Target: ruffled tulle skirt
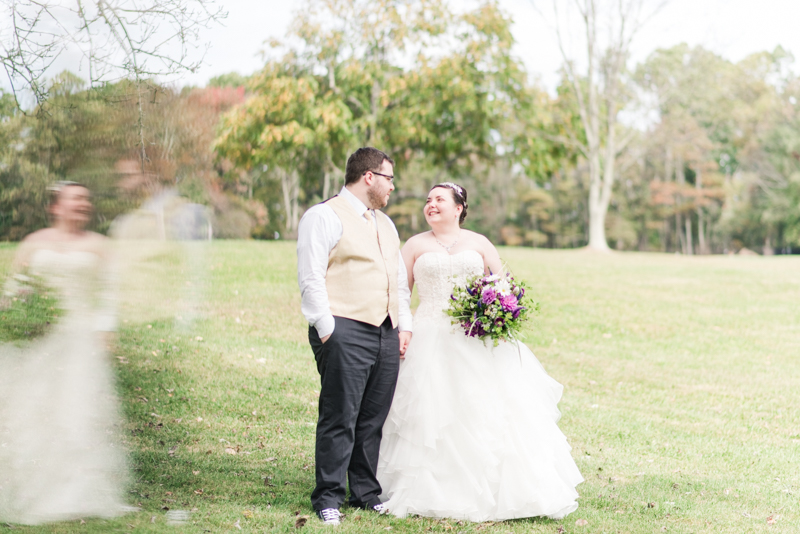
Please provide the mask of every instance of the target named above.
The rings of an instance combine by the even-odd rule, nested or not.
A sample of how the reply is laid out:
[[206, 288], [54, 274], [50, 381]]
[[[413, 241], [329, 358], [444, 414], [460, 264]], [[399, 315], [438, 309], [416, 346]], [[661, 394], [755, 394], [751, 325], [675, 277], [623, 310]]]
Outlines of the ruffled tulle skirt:
[[477, 522], [540, 516], [561, 518], [578, 508], [576, 487], [583, 479], [570, 453], [571, 447], [557, 425], [560, 415], [557, 406], [563, 387], [549, 376], [530, 350], [523, 343], [501, 343], [496, 348], [455, 331], [448, 318], [441, 316], [434, 319], [415, 319], [414, 336], [400, 369], [398, 383], [391, 410], [384, 427], [377, 475], [383, 490], [381, 498], [393, 514], [400, 517], [410, 515], [462, 519]]
[[108, 355], [100, 343], [96, 333], [78, 323], [61, 325], [60, 329], [23, 347], [0, 343], [0, 522], [35, 524], [79, 518], [117, 516], [125, 511], [124, 492], [127, 481], [126, 456], [116, 438], [120, 430], [120, 421], [112, 371]]

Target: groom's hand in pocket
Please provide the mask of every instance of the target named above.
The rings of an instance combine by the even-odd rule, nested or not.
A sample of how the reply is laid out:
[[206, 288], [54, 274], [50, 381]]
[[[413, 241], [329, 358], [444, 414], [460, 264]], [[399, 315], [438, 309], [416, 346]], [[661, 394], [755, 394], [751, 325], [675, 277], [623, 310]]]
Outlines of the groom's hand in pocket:
[[329, 334], [321, 338], [320, 339], [321, 343], [324, 344], [326, 343], [331, 336], [333, 334]]
[[404, 331], [400, 331], [399, 334], [400, 355], [400, 359], [404, 359], [406, 351], [412, 337], [412, 332]]

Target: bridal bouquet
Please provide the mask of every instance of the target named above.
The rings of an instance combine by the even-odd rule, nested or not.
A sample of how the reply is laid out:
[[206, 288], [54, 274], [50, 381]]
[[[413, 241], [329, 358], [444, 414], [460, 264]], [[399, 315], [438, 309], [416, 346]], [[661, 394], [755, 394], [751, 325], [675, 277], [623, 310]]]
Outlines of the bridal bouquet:
[[5, 295], [0, 299], [0, 342], [15, 342], [31, 340], [44, 336], [56, 322], [61, 311], [55, 293], [41, 278], [17, 274], [6, 285]]
[[452, 322], [461, 326], [467, 336], [482, 339], [492, 338], [495, 347], [502, 341], [516, 338], [529, 313], [538, 311], [538, 304], [525, 297], [526, 291], [524, 282], [518, 282], [507, 272], [506, 275], [494, 274], [473, 277], [467, 280], [465, 285], [458, 285], [454, 288], [447, 314], [453, 318]]

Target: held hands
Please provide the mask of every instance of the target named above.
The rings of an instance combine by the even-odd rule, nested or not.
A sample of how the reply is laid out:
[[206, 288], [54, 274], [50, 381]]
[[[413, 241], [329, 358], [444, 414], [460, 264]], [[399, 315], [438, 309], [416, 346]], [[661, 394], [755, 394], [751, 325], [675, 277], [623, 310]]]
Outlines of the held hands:
[[405, 353], [412, 337], [412, 332], [404, 331], [399, 331], [400, 353], [400, 359], [405, 359]]

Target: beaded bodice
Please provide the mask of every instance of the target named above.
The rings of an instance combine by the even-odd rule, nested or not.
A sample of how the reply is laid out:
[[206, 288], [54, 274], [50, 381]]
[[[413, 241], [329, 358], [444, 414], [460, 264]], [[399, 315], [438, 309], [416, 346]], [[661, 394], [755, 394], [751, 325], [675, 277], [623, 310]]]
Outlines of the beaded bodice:
[[453, 288], [456, 283], [464, 283], [466, 279], [484, 272], [484, 263], [481, 254], [473, 250], [466, 250], [455, 254], [439, 253], [425, 253], [418, 257], [413, 268], [414, 280], [417, 285], [420, 303], [414, 318], [415, 322], [421, 319], [426, 319], [442, 317], [442, 311], [448, 307]]

